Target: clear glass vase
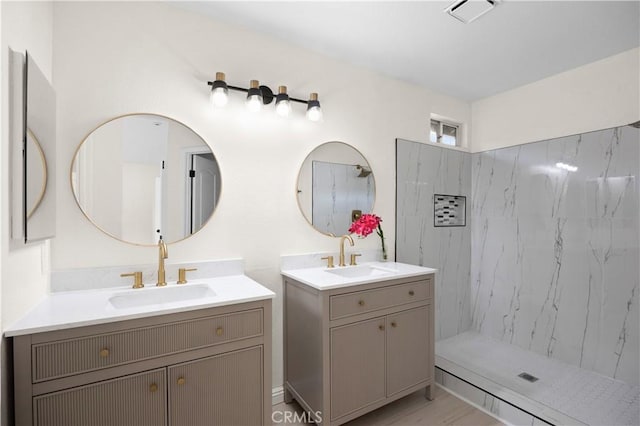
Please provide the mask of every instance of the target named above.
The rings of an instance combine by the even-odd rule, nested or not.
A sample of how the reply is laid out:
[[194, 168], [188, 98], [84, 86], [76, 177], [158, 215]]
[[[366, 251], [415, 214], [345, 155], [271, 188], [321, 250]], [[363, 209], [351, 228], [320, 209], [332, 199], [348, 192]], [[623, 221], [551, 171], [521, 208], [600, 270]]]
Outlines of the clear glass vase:
[[381, 261], [383, 262], [387, 262], [388, 261], [388, 257], [385, 242], [385, 238], [383, 237], [381, 237], [382, 251], [382, 257]]

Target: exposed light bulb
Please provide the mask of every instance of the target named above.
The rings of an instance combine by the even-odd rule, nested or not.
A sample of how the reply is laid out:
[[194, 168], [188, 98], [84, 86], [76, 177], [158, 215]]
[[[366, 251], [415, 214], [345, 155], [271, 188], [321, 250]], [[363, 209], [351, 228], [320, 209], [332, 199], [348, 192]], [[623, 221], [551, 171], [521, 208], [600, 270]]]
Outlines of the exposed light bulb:
[[225, 80], [225, 74], [221, 72], [216, 72], [216, 80], [212, 84], [212, 88], [210, 96], [211, 103], [216, 107], [222, 107], [226, 105], [228, 101], [228, 86]]
[[281, 116], [283, 117], [287, 117], [290, 113], [291, 112], [291, 108], [290, 101], [288, 100], [284, 100], [279, 102], [276, 104], [276, 113]]
[[262, 103], [262, 99], [261, 96], [257, 95], [250, 95], [252, 96], [248, 96], [246, 104], [247, 104], [247, 109], [252, 112], [257, 112], [261, 110]]
[[211, 103], [216, 107], [224, 107], [228, 102], [228, 89], [223, 87], [217, 87], [212, 89], [210, 97]]
[[322, 117], [322, 112], [320, 108], [321, 107], [312, 107], [307, 110], [307, 111], [306, 115], [309, 120], [314, 121], [320, 121]]
[[250, 87], [248, 91], [246, 105], [247, 103], [247, 109], [252, 112], [257, 112], [261, 110], [262, 104], [262, 95], [259, 86], [259, 82], [256, 80], [250, 80]]
[[275, 97], [276, 101], [275, 108], [277, 114], [283, 117], [287, 117], [291, 111], [290, 99], [288, 95], [286, 86], [278, 86], [278, 93]]
[[322, 111], [320, 107], [320, 104], [318, 100], [318, 93], [311, 93], [309, 101], [307, 103], [308, 107], [307, 110], [306, 115], [309, 120], [316, 122], [322, 120]]

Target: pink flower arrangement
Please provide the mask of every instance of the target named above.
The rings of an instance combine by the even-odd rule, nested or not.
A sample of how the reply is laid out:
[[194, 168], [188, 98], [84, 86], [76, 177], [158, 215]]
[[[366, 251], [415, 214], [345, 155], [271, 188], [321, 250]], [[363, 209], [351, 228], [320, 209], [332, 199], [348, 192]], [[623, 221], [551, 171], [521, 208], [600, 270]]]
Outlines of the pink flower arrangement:
[[382, 245], [383, 259], [387, 261], [387, 256], [386, 249], [384, 241], [384, 235], [381, 226], [382, 219], [378, 216], [374, 214], [363, 214], [358, 219], [353, 222], [348, 231], [351, 233], [355, 233], [361, 237], [365, 237], [372, 233], [375, 230], [378, 235], [380, 236]]

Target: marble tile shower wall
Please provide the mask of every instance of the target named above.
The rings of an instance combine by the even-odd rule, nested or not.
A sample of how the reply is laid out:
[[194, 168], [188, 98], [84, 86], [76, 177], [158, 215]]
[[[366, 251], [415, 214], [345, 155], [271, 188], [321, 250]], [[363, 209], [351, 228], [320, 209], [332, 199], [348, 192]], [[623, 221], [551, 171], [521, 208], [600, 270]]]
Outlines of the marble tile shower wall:
[[[471, 325], [470, 291], [471, 237], [469, 218], [465, 227], [434, 227], [434, 194], [461, 195], [468, 197], [471, 195], [471, 154], [399, 139], [396, 146], [397, 156], [396, 261], [438, 268], [436, 279], [436, 340], [451, 337], [469, 329]], [[467, 216], [469, 209], [467, 200]]]
[[[640, 130], [627, 126], [479, 153], [472, 154], [471, 249], [471, 312], [473, 327], [479, 332], [541, 354], [633, 384], [639, 381], [639, 251]], [[576, 172], [556, 167], [558, 162], [577, 167]], [[465, 294], [459, 303], [467, 304]]]

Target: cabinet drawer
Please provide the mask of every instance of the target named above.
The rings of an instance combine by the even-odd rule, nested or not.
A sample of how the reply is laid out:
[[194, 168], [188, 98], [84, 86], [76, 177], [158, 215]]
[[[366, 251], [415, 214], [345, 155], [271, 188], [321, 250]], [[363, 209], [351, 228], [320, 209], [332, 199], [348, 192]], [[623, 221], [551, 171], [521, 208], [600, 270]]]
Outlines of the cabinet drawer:
[[432, 297], [432, 279], [426, 279], [404, 284], [393, 285], [370, 290], [332, 296], [330, 299], [330, 319], [333, 320], [349, 316], [377, 310], [427, 299]]
[[32, 371], [33, 383], [128, 363], [202, 347], [263, 335], [263, 309], [255, 309], [240, 312], [171, 323], [79, 338], [49, 342], [32, 346]]

